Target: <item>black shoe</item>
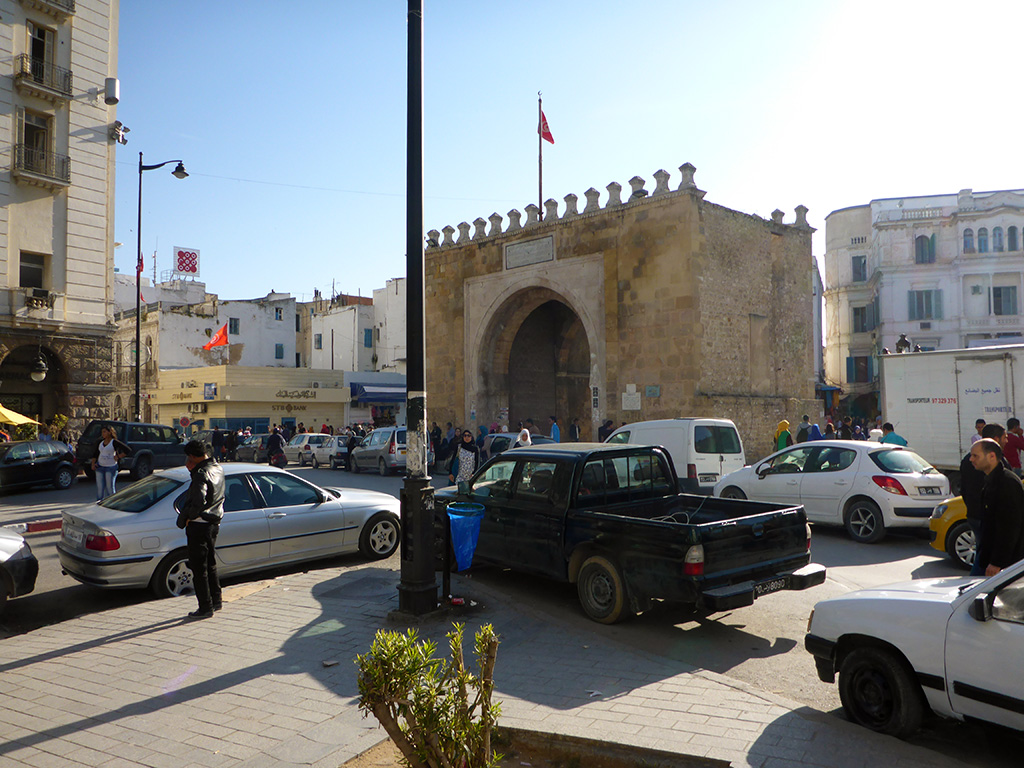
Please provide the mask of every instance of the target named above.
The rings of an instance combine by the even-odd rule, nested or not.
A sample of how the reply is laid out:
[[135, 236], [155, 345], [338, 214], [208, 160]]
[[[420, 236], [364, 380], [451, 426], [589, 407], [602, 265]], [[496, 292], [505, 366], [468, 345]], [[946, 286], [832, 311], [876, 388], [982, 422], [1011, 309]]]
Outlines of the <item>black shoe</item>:
[[213, 610], [214, 612], [219, 611], [221, 610], [223, 606], [222, 602], [217, 602], [213, 604]]
[[213, 609], [201, 610], [203, 609], [198, 609], [195, 611], [188, 613], [188, 618], [193, 620], [204, 619], [213, 617], [214, 613]]

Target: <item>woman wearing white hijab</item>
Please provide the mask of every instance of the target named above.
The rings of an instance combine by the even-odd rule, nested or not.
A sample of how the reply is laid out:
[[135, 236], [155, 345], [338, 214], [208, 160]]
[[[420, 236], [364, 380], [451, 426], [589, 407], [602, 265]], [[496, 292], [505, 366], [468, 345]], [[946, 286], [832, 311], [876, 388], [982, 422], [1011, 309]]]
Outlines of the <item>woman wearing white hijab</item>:
[[529, 430], [525, 428], [521, 430], [513, 447], [528, 447], [532, 446], [532, 442]]

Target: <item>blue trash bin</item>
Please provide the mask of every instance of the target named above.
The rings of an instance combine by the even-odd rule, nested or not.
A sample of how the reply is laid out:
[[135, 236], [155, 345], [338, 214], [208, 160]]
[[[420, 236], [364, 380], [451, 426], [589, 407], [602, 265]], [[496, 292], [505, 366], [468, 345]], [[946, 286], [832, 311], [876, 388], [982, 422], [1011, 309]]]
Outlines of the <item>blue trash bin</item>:
[[479, 537], [481, 522], [485, 509], [480, 503], [450, 503], [447, 507], [450, 528], [452, 545], [455, 556], [458, 571], [463, 571], [470, 567]]

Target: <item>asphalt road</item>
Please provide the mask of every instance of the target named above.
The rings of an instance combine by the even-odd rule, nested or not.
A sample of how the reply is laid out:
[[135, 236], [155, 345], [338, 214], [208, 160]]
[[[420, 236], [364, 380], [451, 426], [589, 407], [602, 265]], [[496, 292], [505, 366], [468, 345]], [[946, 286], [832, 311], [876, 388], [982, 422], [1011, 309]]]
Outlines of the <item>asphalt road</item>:
[[[802, 703], [828, 716], [842, 717], [837, 686], [819, 682], [811, 657], [802, 646], [809, 612], [817, 601], [852, 590], [917, 578], [963, 575], [946, 557], [929, 547], [926, 531], [892, 534], [876, 545], [856, 544], [842, 530], [817, 525], [813, 531], [812, 560], [828, 567], [827, 583], [806, 591], [775, 593], [759, 600], [752, 606], [707, 617], [685, 615], [664, 605], [624, 623], [598, 630], [622, 642], [660, 657], [727, 675]], [[150, 598], [144, 591], [99, 590], [82, 585], [61, 574], [54, 546], [59, 532], [32, 534], [28, 538], [40, 562], [40, 575], [35, 593], [10, 602], [0, 622], [0, 637]], [[985, 768], [1018, 767], [1024, 741], [1016, 735], [984, 726], [932, 723], [913, 741]], [[580, 622], [594, 629], [579, 607], [574, 585], [563, 585], [501, 569], [475, 568], [470, 578], [480, 580], [562, 621]], [[82, 481], [67, 491], [41, 490], [0, 495], [0, 524], [52, 517], [70, 505], [92, 502], [95, 487]], [[317, 484], [364, 488], [398, 495], [404, 479], [309, 468], [293, 470]], [[296, 571], [357, 564], [359, 555], [293, 567]], [[259, 575], [259, 579], [285, 573], [287, 569]], [[446, 485], [440, 477], [434, 485]]]

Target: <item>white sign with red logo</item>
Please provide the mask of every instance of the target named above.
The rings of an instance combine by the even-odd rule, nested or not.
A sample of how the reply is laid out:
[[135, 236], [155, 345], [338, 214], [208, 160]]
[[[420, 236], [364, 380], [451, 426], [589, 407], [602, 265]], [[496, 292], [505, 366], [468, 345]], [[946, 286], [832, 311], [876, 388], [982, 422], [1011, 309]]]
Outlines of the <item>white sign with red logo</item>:
[[173, 272], [175, 277], [200, 277], [200, 253], [198, 249], [182, 247], [174, 247], [173, 252]]

